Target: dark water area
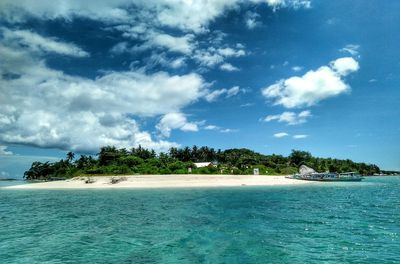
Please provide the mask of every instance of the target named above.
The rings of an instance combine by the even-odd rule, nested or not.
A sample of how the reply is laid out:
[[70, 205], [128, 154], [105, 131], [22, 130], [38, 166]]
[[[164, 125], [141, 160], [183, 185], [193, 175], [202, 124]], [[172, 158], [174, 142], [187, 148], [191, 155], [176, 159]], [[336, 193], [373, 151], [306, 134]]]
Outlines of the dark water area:
[[[16, 190], [0, 189], [0, 263], [398, 263], [400, 256], [400, 177], [368, 177], [363, 182], [347, 183], [322, 183], [303, 186], [221, 188], [198, 189], [106, 190]], [[22, 182], [0, 182], [1, 186]]]

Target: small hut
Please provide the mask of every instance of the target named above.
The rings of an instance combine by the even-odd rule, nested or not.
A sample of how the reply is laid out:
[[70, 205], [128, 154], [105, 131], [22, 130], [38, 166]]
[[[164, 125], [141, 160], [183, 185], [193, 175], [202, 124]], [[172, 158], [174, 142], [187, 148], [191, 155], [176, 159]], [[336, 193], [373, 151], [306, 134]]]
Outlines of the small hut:
[[214, 167], [215, 165], [211, 162], [198, 162], [194, 163], [194, 164], [196, 168], [209, 167]]

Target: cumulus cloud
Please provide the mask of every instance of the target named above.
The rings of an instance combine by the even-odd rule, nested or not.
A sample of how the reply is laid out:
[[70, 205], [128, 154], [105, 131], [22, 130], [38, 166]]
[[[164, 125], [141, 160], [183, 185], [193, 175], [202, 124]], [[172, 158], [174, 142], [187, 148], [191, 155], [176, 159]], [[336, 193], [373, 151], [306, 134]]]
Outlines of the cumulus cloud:
[[344, 82], [343, 77], [359, 69], [359, 65], [357, 61], [350, 57], [344, 57], [331, 62], [329, 66], [323, 66], [313, 72], [313, 70], [309, 71], [300, 77], [292, 77], [285, 80], [281, 80], [274, 84], [262, 89], [262, 95], [267, 98], [274, 100], [274, 104], [278, 105], [282, 105], [287, 108], [310, 106], [314, 105], [323, 100], [349, 91], [350, 87]]
[[239, 68], [236, 67], [229, 63], [225, 63], [221, 65], [220, 68], [221, 70], [228, 71], [239, 71]]
[[156, 46], [162, 46], [167, 48], [172, 51], [179, 52], [186, 54], [190, 54], [192, 51], [193, 47], [191, 43], [190, 43], [193, 39], [194, 36], [192, 34], [188, 34], [180, 37], [177, 37], [166, 34], [158, 34], [152, 37], [150, 41], [150, 44]]
[[[70, 20], [77, 16], [112, 23], [134, 22], [138, 18], [145, 19], [149, 22], [161, 26], [175, 28], [186, 31], [205, 32], [207, 25], [226, 10], [234, 8], [238, 5], [239, 0], [208, 1], [164, 0], [138, 0], [133, 2], [130, 0], [102, 0], [94, 2], [90, 1], [86, 2], [75, 0], [71, 0], [67, 2], [60, 0], [44, 0], [39, 3], [33, 0], [11, 1], [13, 0], [3, 0], [0, 4], [0, 8], [4, 17], [12, 21], [23, 20], [26, 15], [34, 16], [44, 19], [64, 18]], [[138, 9], [135, 13], [127, 11], [134, 6]]]
[[340, 58], [332, 62], [331, 63], [330, 65], [332, 69], [336, 71], [340, 76], [345, 76], [353, 72], [358, 71], [359, 67], [359, 66], [358, 62], [351, 57], [343, 57], [345, 58]]
[[129, 147], [137, 145], [159, 149], [166, 149], [177, 144], [161, 140], [154, 142], [148, 132], [141, 131], [133, 116], [155, 116], [177, 111], [202, 97], [205, 92], [203, 79], [198, 74], [173, 75], [163, 72], [149, 74], [139, 71], [113, 72], [106, 72], [94, 79], [73, 76], [48, 68], [44, 61], [28, 52], [23, 50], [17, 51], [0, 44], [0, 55], [3, 59], [0, 63], [0, 115], [0, 142], [27, 144], [44, 147], [54, 147], [79, 151], [95, 151], [100, 147], [106, 145], [114, 145], [120, 147]]
[[0, 28], [0, 32], [2, 33], [3, 37], [3, 41], [6, 41], [10, 45], [12, 44], [14, 49], [20, 49], [21, 47], [30, 49], [31, 51], [38, 52], [48, 52], [57, 53], [63, 55], [78, 57], [88, 57], [89, 53], [85, 51], [73, 44], [60, 41], [53, 38], [44, 37], [38, 34], [28, 30], [9, 30], [5, 28]]
[[[69, 0], [71, 1], [55, 0], [43, 0], [39, 2], [34, 0], [22, 0], [18, 1], [10, 0], [2, 0], [0, 3], [0, 12], [4, 19], [11, 21], [19, 21], [24, 20], [27, 15], [37, 17], [43, 19], [49, 19], [62, 18], [70, 20], [76, 17], [84, 17], [111, 23], [124, 23], [133, 22], [139, 18], [160, 26], [175, 28], [185, 31], [202, 32], [207, 31], [207, 25], [226, 11], [239, 7], [244, 2], [240, 0], [196, 1], [178, 0], [137, 0], [133, 2], [130, 0], [111, 0], [89, 1]], [[303, 8], [310, 8], [310, 0], [250, 0], [254, 3], [261, 4], [266, 4], [275, 9], [282, 7]], [[128, 9], [136, 6], [138, 12], [129, 12]]]
[[[191, 54], [196, 45], [193, 41], [195, 35], [188, 34], [181, 36], [175, 36], [159, 32], [154, 31], [150, 31], [140, 37], [140, 38], [144, 43], [140, 45], [130, 45], [127, 41], [123, 41], [113, 46], [110, 51], [114, 54], [133, 53], [150, 49], [154, 49], [157, 48], [162, 50], [166, 50], [171, 52], [180, 53], [187, 55]], [[138, 36], [134, 36], [134, 39], [138, 38]]]
[[[38, 2], [33, 0], [23, 0], [19, 1], [3, 0], [0, 4], [0, 17], [10, 23], [22, 22], [32, 17], [44, 20], [49, 20], [61, 18], [69, 21], [79, 17], [91, 19], [106, 24], [105, 28], [112, 28], [121, 32], [122, 36], [128, 40], [116, 44], [110, 51], [114, 54], [119, 54], [154, 49], [164, 52], [180, 53], [195, 61], [205, 68], [220, 65], [222, 70], [233, 71], [238, 69], [230, 64], [223, 64], [226, 58], [243, 56], [247, 53], [243, 50], [231, 47], [225, 47], [207, 41], [204, 45], [200, 45], [199, 35], [210, 35], [209, 24], [228, 11], [249, 6], [243, 0], [198, 1], [176, 0], [139, 0], [135, 1], [127, 0], [116, 0], [84, 1], [72, 0], [68, 1], [58, 0], [46, 0]], [[61, 44], [54, 40], [47, 42], [24, 31], [24, 38], [40, 43], [41, 47], [45, 47], [74, 56], [81, 57], [88, 56], [88, 53], [67, 43]], [[309, 1], [303, 0], [252, 0], [254, 4], [267, 5], [275, 10], [282, 7], [297, 8], [306, 8], [310, 7]], [[256, 20], [259, 14], [249, 11], [246, 16], [246, 26], [252, 29], [260, 23]]]
[[[168, 52], [173, 54], [180, 53], [186, 59], [190, 59], [204, 67], [212, 67], [219, 65], [222, 70], [231, 71], [239, 70], [229, 63], [225, 63], [225, 60], [229, 58], [235, 58], [245, 56], [246, 52], [243, 46], [238, 44], [234, 46], [224, 45], [220, 48], [223, 37], [223, 33], [215, 33], [206, 41], [199, 41], [194, 34], [188, 34], [172, 36], [153, 29], [148, 29], [145, 33], [139, 34], [132, 34], [130, 32], [127, 36], [136, 42], [139, 40], [143, 44], [131, 44], [127, 41], [123, 41], [114, 45], [110, 50], [111, 54], [118, 55], [125, 53], [129, 53], [133, 54], [147, 50], [152, 50], [153, 56], [157, 50], [161, 54]], [[131, 32], [132, 30], [126, 27], [116, 26], [109, 30], [116, 30], [124, 32], [128, 31]]]
[[207, 94], [205, 97], [206, 101], [211, 102], [213, 102], [223, 95], [225, 95], [226, 98], [229, 98], [238, 94], [239, 93], [245, 91], [239, 88], [241, 87], [237, 86], [235, 86], [229, 89], [225, 89], [225, 88], [212, 91], [212, 92]]
[[14, 152], [7, 150], [7, 146], [0, 145], [0, 156], [10, 155], [14, 154], [12, 153]]
[[299, 113], [298, 114], [294, 112], [284, 112], [281, 114], [273, 115], [269, 115], [264, 119], [267, 123], [268, 122], [275, 120], [279, 122], [284, 122], [289, 124], [290, 125], [294, 125], [301, 124], [307, 122], [307, 119], [312, 116], [310, 111], [306, 110]]
[[278, 132], [280, 133], [275, 133], [273, 136], [276, 138], [281, 138], [289, 136], [289, 134], [285, 132]]
[[46, 0], [38, 2], [34, 0], [24, 0], [20, 1], [4, 0], [0, 2], [0, 11], [6, 20], [13, 22], [25, 21], [29, 16], [44, 19], [50, 19], [63, 18], [71, 21], [75, 16], [84, 17], [96, 20], [102, 20], [111, 22], [124, 21], [129, 20], [129, 15], [127, 11], [123, 9], [123, 5], [125, 5], [130, 1], [124, 0], [117, 0], [113, 1], [105, 0], [93, 2], [84, 2], [76, 0], [68, 1], [68, 2], [61, 0]]
[[179, 129], [183, 131], [190, 131], [194, 132], [199, 130], [198, 125], [197, 123], [192, 122], [188, 122], [188, 121], [185, 115], [181, 113], [176, 112], [174, 113], [169, 113], [163, 116], [160, 121], [156, 126], [157, 130], [158, 129], [162, 136], [167, 137], [169, 137], [171, 133], [171, 130], [175, 129]]
[[[54, 147], [79, 151], [96, 151], [99, 146], [114, 145], [120, 147], [128, 147], [140, 144], [146, 148], [165, 149], [178, 144], [161, 140], [154, 141], [148, 132], [142, 131], [135, 117], [156, 117], [161, 115], [166, 118], [169, 113], [181, 113], [182, 108], [207, 95], [206, 86], [201, 76], [194, 73], [175, 75], [160, 71], [149, 73], [144, 70], [132, 70], [120, 72], [111, 71], [103, 72], [94, 78], [73, 76], [51, 68], [47, 65], [44, 54], [51, 53], [76, 57], [88, 57], [89, 53], [73, 43], [21, 29], [15, 30], [2, 28], [0, 47], [0, 142], [26, 144], [44, 147]], [[32, 17], [41, 23], [45, 20], [64, 19], [68, 22], [78, 17], [101, 22], [106, 30], [113, 28], [119, 30], [124, 40], [112, 48], [113, 55], [146, 49], [156, 54], [151, 60], [171, 65], [172, 69], [183, 66], [186, 59], [190, 58], [203, 66], [212, 67], [221, 65], [229, 58], [237, 58], [247, 54], [243, 45], [230, 46], [222, 43], [222, 32], [211, 44], [203, 43], [196, 37], [200, 34], [214, 34], [209, 32], [208, 25], [226, 11], [236, 8], [244, 3], [240, 0], [203, 1], [169, 0], [102, 0], [98, 1], [58, 0], [23, 0], [19, 1], [3, 0], [0, 4], [0, 19], [11, 27], [24, 26]], [[252, 1], [274, 7], [295, 6], [295, 0], [276, 3], [269, 1]], [[225, 89], [219, 96], [229, 97], [236, 95], [240, 88]], [[194, 130], [196, 126], [186, 120], [186, 124], [176, 129]], [[172, 58], [162, 54], [167, 53], [179, 53], [179, 58]]]

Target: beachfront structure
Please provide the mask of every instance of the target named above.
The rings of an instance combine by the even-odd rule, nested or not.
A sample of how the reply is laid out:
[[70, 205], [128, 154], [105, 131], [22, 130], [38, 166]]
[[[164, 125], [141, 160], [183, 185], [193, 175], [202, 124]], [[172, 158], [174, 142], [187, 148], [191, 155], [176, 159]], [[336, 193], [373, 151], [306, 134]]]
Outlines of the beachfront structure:
[[199, 168], [212, 166], [216, 166], [211, 162], [197, 162], [193, 164], [196, 166], [194, 167]]

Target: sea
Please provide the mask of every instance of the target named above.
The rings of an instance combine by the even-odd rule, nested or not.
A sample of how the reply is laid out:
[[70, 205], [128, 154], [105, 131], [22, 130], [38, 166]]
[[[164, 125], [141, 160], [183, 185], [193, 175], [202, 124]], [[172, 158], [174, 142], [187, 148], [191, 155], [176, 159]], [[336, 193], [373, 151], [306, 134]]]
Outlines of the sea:
[[[294, 186], [178, 189], [147, 189], [79, 190], [12, 190], [0, 188], [0, 263], [199, 263], [400, 263], [400, 177], [368, 177], [363, 182], [345, 183], [322, 183]], [[1, 186], [17, 184], [22, 182], [0, 182]]]

